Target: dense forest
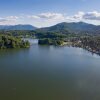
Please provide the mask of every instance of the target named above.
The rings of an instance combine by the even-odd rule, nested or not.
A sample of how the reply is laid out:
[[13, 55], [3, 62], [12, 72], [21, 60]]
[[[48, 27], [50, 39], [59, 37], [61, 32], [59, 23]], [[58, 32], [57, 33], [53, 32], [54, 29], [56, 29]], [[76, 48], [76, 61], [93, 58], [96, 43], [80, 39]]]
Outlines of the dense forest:
[[61, 45], [63, 44], [63, 40], [61, 39], [55, 39], [45, 38], [43, 39], [39, 39], [39, 40], [38, 44], [43, 45], [58, 45], [56, 46]]
[[12, 36], [6, 35], [0, 35], [0, 49], [14, 48], [26, 48], [30, 46], [30, 43], [27, 41], [25, 41], [20, 38]]

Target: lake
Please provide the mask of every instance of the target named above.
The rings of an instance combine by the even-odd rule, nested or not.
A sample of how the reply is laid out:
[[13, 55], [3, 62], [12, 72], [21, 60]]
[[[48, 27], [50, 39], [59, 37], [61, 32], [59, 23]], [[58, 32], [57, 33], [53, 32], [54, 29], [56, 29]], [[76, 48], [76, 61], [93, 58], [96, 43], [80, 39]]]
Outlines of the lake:
[[65, 46], [64, 47], [50, 46], [40, 46], [37, 44], [37, 40], [31, 39], [30, 38], [31, 46], [29, 49], [15, 49], [1, 50], [0, 53], [0, 100], [100, 100], [100, 56], [96, 55], [97, 54], [92, 54], [89, 52], [80, 48], [69, 47]]

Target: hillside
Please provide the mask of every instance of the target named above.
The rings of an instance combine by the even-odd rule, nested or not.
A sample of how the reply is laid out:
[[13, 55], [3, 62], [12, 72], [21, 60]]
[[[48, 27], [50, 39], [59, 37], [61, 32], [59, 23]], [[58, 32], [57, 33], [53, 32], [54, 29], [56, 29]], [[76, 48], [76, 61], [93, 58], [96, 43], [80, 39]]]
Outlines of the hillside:
[[37, 30], [37, 31], [48, 32], [59, 32], [64, 34], [71, 33], [87, 33], [96, 34], [100, 34], [100, 26], [98, 26], [86, 23], [82, 22], [76, 22], [78, 23], [72, 22], [74, 23], [70, 23], [62, 22], [64, 23], [60, 23], [56, 25], [49, 27], [38, 29]]
[[0, 30], [33, 30], [37, 28], [31, 25], [23, 25], [19, 24], [21, 25], [0, 25]]

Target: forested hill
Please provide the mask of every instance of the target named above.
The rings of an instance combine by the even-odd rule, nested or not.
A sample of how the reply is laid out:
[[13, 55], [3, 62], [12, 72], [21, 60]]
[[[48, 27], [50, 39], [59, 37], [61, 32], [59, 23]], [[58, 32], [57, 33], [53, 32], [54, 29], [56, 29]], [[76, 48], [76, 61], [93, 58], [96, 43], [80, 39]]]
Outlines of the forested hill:
[[100, 34], [100, 26], [98, 25], [99, 26], [95, 25], [94, 25], [82, 22], [74, 22], [70, 23], [62, 22], [64, 23], [60, 23], [56, 25], [49, 27], [38, 29], [37, 30], [37, 31], [48, 32], [59, 32], [64, 34], [71, 33], [85, 33], [96, 34]]
[[31, 25], [23, 25], [19, 24], [21, 25], [0, 25], [0, 30], [35, 30], [37, 28]]
[[51, 32], [56, 32], [62, 34], [74, 33], [79, 34], [85, 34], [83, 33], [88, 34], [86, 33], [91, 34], [100, 34], [100, 25], [96, 26], [98, 25], [94, 25], [82, 22], [74, 22], [70, 23], [65, 22], [61, 23], [60, 23], [50, 27], [41, 28], [37, 28], [31, 25], [20, 25], [22, 24], [18, 25], [8, 25], [10, 26], [6, 25], [0, 25], [0, 30], [8, 30], [6, 31], [13, 30], [35, 30], [36, 33], [40, 33]]

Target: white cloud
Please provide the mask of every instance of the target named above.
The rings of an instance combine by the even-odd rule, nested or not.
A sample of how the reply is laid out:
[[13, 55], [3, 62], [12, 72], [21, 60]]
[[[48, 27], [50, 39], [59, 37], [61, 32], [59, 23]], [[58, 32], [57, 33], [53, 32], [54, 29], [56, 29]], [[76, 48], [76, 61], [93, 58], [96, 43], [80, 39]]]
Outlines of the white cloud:
[[59, 13], [52, 13], [48, 12], [50, 13], [43, 13], [36, 15], [32, 15], [28, 17], [35, 19], [40, 19], [53, 20], [64, 19], [65, 18], [63, 14]]
[[79, 12], [73, 15], [68, 16], [70, 15], [66, 14], [58, 13], [52, 13], [50, 12], [46, 13], [42, 13], [34, 15], [32, 15], [28, 16], [29, 20], [30, 18], [33, 23], [38, 23], [36, 25], [40, 27], [42, 27], [51, 26], [61, 22], [77, 22], [81, 21], [88, 22], [94, 24], [100, 24], [100, 13], [96, 11], [90, 12], [85, 12], [79, 11]]
[[26, 17], [30, 18], [35, 19], [40, 19], [40, 17], [35, 15], [29, 15]]
[[78, 14], [76, 14], [72, 17], [75, 19], [81, 20], [83, 18], [84, 12], [80, 12], [82, 11], [78, 12]]
[[20, 18], [16, 16], [7, 16], [9, 17], [5, 17], [5, 19], [12, 20], [16, 20]]
[[19, 18], [20, 17], [14, 16], [8, 16], [6, 17], [1, 17], [0, 20], [0, 24], [12, 24], [16, 23]]
[[74, 18], [76, 20], [99, 20], [100, 22], [100, 13], [96, 11], [92, 11], [94, 12], [85, 12], [87, 13], [81, 12], [77, 12], [79, 13], [71, 17]]
[[92, 20], [100, 20], [100, 13], [96, 11], [92, 11], [94, 12], [89, 12], [84, 14], [83, 17], [83, 19]]
[[16, 16], [12, 16], [0, 17], [0, 24], [32, 24], [39, 27], [44, 27], [49, 26], [62, 22], [76, 22], [81, 21], [88, 22], [94, 24], [100, 24], [100, 12], [95, 11], [89, 12], [83, 12], [81, 11], [73, 15], [71, 15], [69, 16], [68, 14], [56, 13], [49, 12], [45, 13], [35, 14], [31, 15], [27, 15], [23, 14], [25, 15]]
[[56, 19], [54, 20], [59, 19], [64, 19], [64, 15], [60, 13], [44, 13], [37, 15], [41, 18], [48, 19]]
[[0, 18], [0, 22], [4, 22], [11, 21], [15, 21], [20, 17], [14, 16], [8, 16], [6, 17], [2, 17]]

